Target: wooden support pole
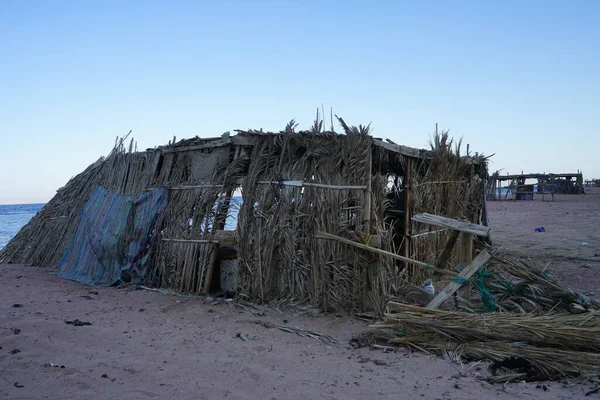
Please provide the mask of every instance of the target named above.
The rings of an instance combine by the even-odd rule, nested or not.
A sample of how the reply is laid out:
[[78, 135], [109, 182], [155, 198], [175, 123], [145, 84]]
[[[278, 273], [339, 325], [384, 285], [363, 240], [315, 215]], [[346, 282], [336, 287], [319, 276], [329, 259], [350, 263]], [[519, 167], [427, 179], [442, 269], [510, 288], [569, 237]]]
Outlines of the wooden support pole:
[[452, 230], [449, 235], [445, 246], [437, 260], [436, 264], [438, 268], [444, 269], [451, 255], [453, 249], [459, 236], [460, 232], [456, 230]]
[[[218, 211], [215, 220], [215, 230], [224, 230], [233, 194], [234, 193], [233, 188], [228, 188], [222, 203], [220, 203], [218, 207]], [[236, 146], [233, 155], [230, 155], [230, 165], [236, 161], [239, 157], [242, 149], [241, 146]]]
[[364, 192], [365, 199], [364, 200], [363, 221], [364, 233], [369, 235], [371, 230], [371, 221], [372, 183], [372, 150], [370, 145], [369, 150], [367, 154], [367, 165], [366, 184], [366, 188]]
[[[210, 292], [210, 288], [212, 281], [212, 277], [215, 266], [217, 251], [217, 247], [215, 243], [207, 250], [210, 251], [210, 255], [208, 258], [208, 265], [205, 266], [205, 271], [204, 282], [203, 286], [204, 292], [208, 294]], [[204, 249], [205, 251], [208, 249]]]
[[[485, 187], [482, 183], [482, 203], [481, 218], [481, 222], [483, 226], [489, 227], [489, 219], [487, 209], [487, 199], [485, 191]], [[491, 232], [490, 231], [485, 239], [485, 240], [491, 247], [492, 243]]]
[[411, 239], [410, 235], [412, 231], [411, 226], [412, 221], [411, 218], [411, 185], [412, 159], [410, 158], [406, 158], [403, 184], [404, 188], [405, 200], [405, 211], [404, 215], [405, 221], [404, 244], [404, 255], [406, 258], [410, 258]]
[[462, 232], [461, 235], [461, 250], [459, 260], [460, 265], [466, 265], [470, 264], [473, 259], [473, 234]]

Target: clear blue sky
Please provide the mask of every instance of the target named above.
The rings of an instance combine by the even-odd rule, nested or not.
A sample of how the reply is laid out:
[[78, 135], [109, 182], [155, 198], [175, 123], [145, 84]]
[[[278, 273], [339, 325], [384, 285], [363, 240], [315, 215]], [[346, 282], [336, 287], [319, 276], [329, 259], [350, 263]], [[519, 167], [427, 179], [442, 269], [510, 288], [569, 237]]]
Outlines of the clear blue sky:
[[48, 201], [62, 184], [112, 148], [115, 137], [132, 130], [140, 148], [163, 144], [173, 137], [214, 136], [238, 128], [281, 129], [293, 117], [306, 129], [313, 120], [316, 107], [324, 104], [352, 124], [373, 122], [374, 134], [414, 147], [425, 147], [436, 122], [483, 154], [497, 153], [490, 168], [512, 172], [553, 172], [583, 170], [585, 177], [600, 176], [598, 118], [600, 114], [600, 1], [421, 1], [417, 2], [291, 1], [71, 1], [5, 1], [0, 3], [0, 204]]

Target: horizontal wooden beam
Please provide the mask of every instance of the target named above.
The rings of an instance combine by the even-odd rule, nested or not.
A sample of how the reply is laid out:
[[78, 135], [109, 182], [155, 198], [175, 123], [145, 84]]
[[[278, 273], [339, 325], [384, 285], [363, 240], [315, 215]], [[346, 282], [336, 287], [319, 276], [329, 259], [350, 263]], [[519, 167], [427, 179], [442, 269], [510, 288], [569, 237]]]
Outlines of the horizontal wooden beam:
[[490, 231], [490, 227], [488, 227], [454, 219], [436, 215], [424, 213], [413, 216], [412, 220], [416, 222], [431, 225], [444, 227], [462, 232], [474, 234], [474, 235], [487, 237]]
[[214, 235], [215, 239], [220, 243], [218, 244], [227, 245], [235, 245], [236, 243], [236, 231], [234, 230], [217, 230]]
[[208, 140], [204, 143], [197, 144], [193, 145], [176, 147], [168, 147], [160, 150], [165, 154], [177, 152], [181, 152], [198, 150], [202, 150], [221, 147], [225, 147], [233, 144], [233, 138], [227, 138], [225, 139]]
[[422, 159], [426, 157], [430, 152], [430, 151], [423, 149], [418, 149], [400, 145], [392, 143], [385, 142], [380, 140], [373, 140], [373, 143], [377, 146], [398, 154], [410, 157]]
[[368, 188], [365, 186], [343, 185], [333, 185], [317, 183], [298, 181], [258, 181], [257, 184], [268, 184], [288, 186], [301, 187], [315, 187], [328, 189], [347, 190], [365, 190]]
[[[215, 184], [206, 184], [204, 185], [195, 185], [183, 186], [169, 187], [168, 190], [192, 190], [196, 189], [215, 188], [221, 188], [223, 187], [222, 183], [221, 185]], [[155, 188], [147, 188], [146, 191], [151, 191], [157, 189]]]
[[198, 243], [202, 244], [215, 243], [213, 244], [220, 243], [216, 240], [210, 240], [190, 239], [180, 239], [162, 238], [161, 240], [165, 242], [187, 243]]

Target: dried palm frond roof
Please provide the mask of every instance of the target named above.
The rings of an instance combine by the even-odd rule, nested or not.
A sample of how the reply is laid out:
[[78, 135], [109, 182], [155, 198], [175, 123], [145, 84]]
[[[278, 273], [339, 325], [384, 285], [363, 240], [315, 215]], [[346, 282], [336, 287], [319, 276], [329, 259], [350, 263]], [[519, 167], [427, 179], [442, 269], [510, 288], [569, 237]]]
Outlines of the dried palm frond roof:
[[[238, 134], [233, 136], [226, 132], [220, 137], [202, 138], [198, 136], [189, 139], [185, 139], [175, 142], [176, 137], [166, 145], [155, 148], [164, 151], [193, 150], [198, 148], [226, 146], [230, 145], [253, 146], [262, 138], [284, 135], [295, 135], [299, 138], [319, 136], [326, 137], [337, 137], [345, 135], [358, 135], [371, 136], [371, 125], [349, 126], [341, 117], [335, 116], [343, 129], [343, 133], [335, 132], [332, 125], [330, 130], [324, 129], [324, 121], [317, 111], [317, 116], [310, 129], [297, 131], [298, 124], [293, 119], [286, 125], [285, 129], [278, 132], [271, 132], [260, 129], [237, 129], [233, 131]], [[466, 155], [461, 155], [461, 140], [455, 143], [456, 147], [452, 148], [453, 140], [449, 138], [447, 131], [440, 134], [436, 134], [431, 143], [431, 149], [422, 149], [396, 144], [392, 140], [372, 137], [372, 144], [384, 151], [408, 157], [423, 159], [432, 159], [442, 154], [449, 154], [463, 160], [475, 164], [485, 163], [491, 157], [476, 153], [472, 155], [468, 145]]]

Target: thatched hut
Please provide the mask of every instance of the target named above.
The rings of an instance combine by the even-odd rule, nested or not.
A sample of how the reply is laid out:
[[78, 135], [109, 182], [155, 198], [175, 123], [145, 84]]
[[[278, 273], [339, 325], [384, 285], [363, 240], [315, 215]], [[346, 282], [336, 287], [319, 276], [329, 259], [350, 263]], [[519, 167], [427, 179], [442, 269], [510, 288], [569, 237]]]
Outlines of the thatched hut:
[[[74, 235], [87, 235], [77, 227], [86, 223], [80, 216], [95, 189], [100, 187], [119, 195], [137, 196], [155, 188], [167, 188], [168, 200], [158, 219], [148, 222], [148, 240], [143, 242], [146, 283], [188, 293], [209, 292], [217, 266], [219, 249], [231, 243], [237, 256], [236, 294], [255, 301], [285, 300], [311, 303], [324, 309], [348, 311], [370, 309], [381, 310], [386, 300], [406, 281], [419, 282], [431, 273], [343, 243], [317, 238], [318, 232], [326, 232], [426, 262], [433, 262], [446, 241], [448, 232], [411, 222], [411, 215], [424, 212], [486, 224], [484, 190], [487, 168], [484, 156], [460, 155], [460, 144], [454, 145], [446, 133], [434, 136], [429, 150], [414, 149], [371, 137], [367, 126], [349, 127], [340, 119], [344, 134], [323, 130], [323, 121], [318, 120], [310, 131], [297, 131], [293, 121], [282, 132], [274, 133], [252, 130], [210, 139], [194, 138], [143, 151], [136, 151], [133, 144], [126, 148], [120, 140], [113, 151], [70, 180], [0, 253], [0, 263], [18, 263], [55, 267], [73, 244]], [[235, 206], [231, 199], [241, 195], [235, 232], [225, 230], [225, 220]], [[136, 229], [124, 223], [119, 245], [130, 243]], [[454, 255], [449, 263], [456, 265], [458, 255]]]

